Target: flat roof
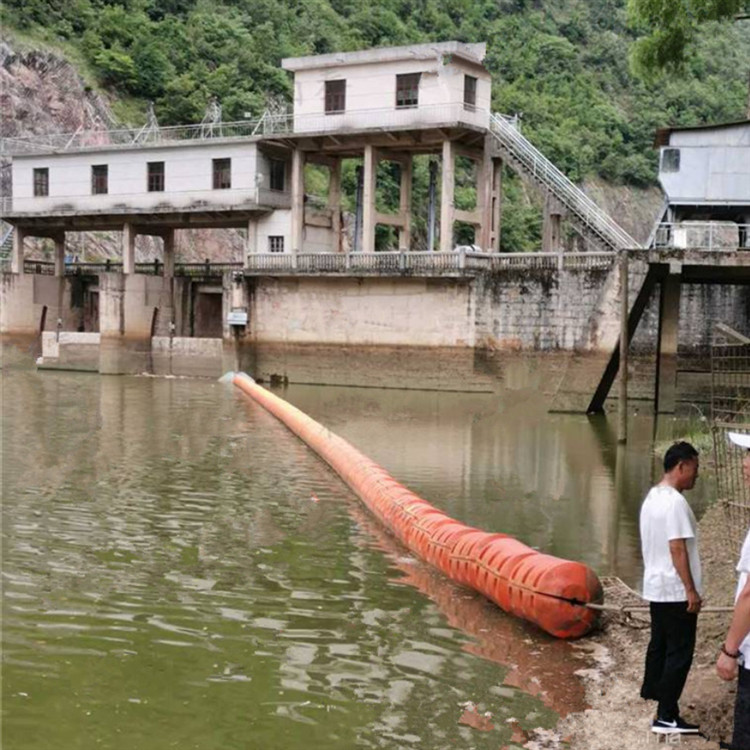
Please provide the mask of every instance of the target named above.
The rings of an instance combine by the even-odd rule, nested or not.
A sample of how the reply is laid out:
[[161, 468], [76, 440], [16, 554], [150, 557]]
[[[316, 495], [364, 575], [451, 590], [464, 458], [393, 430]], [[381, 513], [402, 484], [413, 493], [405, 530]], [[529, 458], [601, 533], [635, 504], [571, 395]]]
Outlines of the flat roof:
[[430, 60], [447, 55], [453, 56], [475, 64], [481, 65], [486, 53], [486, 43], [477, 43], [471, 44], [455, 41], [440, 42], [392, 47], [373, 48], [351, 52], [340, 52], [282, 59], [281, 64], [283, 69], [292, 71], [305, 70], [312, 70], [346, 65], [369, 64], [405, 60]]
[[687, 126], [672, 126], [658, 129], [655, 134], [654, 147], [657, 148], [661, 146], [665, 146], [669, 144], [669, 136], [674, 132], [684, 132], [704, 130], [716, 130], [744, 126], [750, 126], [750, 118], [740, 120], [722, 123]]

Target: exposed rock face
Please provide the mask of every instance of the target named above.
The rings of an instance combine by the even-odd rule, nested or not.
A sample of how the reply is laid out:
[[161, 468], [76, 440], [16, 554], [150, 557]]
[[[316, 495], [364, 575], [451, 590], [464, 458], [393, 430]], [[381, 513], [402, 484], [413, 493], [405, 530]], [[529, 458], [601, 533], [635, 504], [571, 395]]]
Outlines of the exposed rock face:
[[[116, 128], [117, 123], [105, 98], [91, 89], [71, 64], [50, 50], [22, 49], [12, 38], [0, 37], [0, 136], [7, 138], [74, 132], [79, 129]], [[240, 261], [243, 255], [244, 239], [238, 230], [186, 230], [178, 232], [176, 238], [177, 259], [186, 262], [202, 261], [207, 258], [218, 261]], [[79, 233], [74, 232], [67, 235], [68, 252], [84, 260], [121, 257], [120, 234], [115, 232]], [[150, 237], [138, 236], [136, 246], [137, 262], [145, 262], [161, 257], [161, 241]], [[0, 195], [12, 196], [10, 161], [4, 158], [0, 166]], [[50, 254], [52, 249], [49, 242], [29, 240], [27, 255], [40, 258]]]

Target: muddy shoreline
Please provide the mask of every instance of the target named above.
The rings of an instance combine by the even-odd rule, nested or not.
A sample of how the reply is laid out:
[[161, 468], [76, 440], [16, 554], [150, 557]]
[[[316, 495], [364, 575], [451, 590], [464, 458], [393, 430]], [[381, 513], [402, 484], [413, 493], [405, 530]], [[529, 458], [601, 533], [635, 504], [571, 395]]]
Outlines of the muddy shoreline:
[[[641, 700], [639, 693], [646, 648], [649, 636], [649, 620], [647, 613], [626, 618], [620, 615], [607, 615], [603, 620], [601, 629], [576, 646], [590, 655], [594, 666], [579, 672], [585, 683], [589, 708], [562, 719], [558, 727], [558, 744], [526, 743], [529, 750], [546, 747], [566, 747], [572, 750], [636, 750], [656, 747], [660, 740], [650, 732], [650, 724], [655, 712], [655, 702]], [[703, 613], [699, 618], [698, 637], [693, 665], [681, 702], [681, 712], [688, 721], [699, 723], [706, 738], [675, 738], [676, 742], [697, 750], [717, 750], [720, 740], [729, 741], [731, 729], [736, 683], [723, 683], [716, 674], [714, 664], [730, 619], [729, 613]], [[725, 540], [722, 511], [714, 506], [706, 511], [699, 525], [701, 557], [704, 571], [705, 605], [724, 606], [732, 603], [736, 579], [734, 568], [739, 550], [732, 550]], [[618, 603], [609, 596], [608, 603]]]

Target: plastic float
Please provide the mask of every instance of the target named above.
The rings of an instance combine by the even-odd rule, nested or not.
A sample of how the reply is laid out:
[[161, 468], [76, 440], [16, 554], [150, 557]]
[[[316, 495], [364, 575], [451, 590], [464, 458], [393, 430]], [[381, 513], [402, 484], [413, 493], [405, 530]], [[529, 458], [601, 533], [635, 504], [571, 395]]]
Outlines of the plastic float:
[[281, 421], [331, 466], [387, 529], [418, 557], [436, 567], [453, 580], [483, 594], [505, 611], [535, 624], [557, 638], [575, 638], [586, 634], [597, 621], [598, 612], [586, 604], [600, 604], [604, 594], [597, 575], [585, 564], [540, 553], [507, 534], [485, 532], [454, 520], [399, 483], [381, 467], [344, 440], [295, 407], [262, 387], [244, 373], [229, 373], [221, 380], [230, 381]]

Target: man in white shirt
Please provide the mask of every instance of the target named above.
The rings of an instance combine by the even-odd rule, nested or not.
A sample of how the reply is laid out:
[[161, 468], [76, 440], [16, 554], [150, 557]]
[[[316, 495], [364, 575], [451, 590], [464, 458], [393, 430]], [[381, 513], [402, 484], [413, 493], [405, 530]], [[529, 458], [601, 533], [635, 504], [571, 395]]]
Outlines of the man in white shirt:
[[[743, 545], [737, 569], [739, 576], [733, 615], [727, 635], [720, 651], [716, 666], [719, 677], [728, 681], [738, 678], [738, 683], [735, 707], [732, 745], [721, 743], [721, 747], [730, 748], [734, 750], [750, 750], [750, 528]], [[746, 451], [742, 466], [744, 481], [750, 487], [750, 433], [729, 432], [728, 437], [735, 444]]]
[[657, 714], [650, 729], [656, 734], [698, 734], [699, 728], [680, 717], [678, 703], [692, 663], [696, 637], [697, 617], [701, 607], [701, 567], [699, 558], [696, 519], [682, 492], [693, 488], [698, 475], [699, 463], [698, 453], [690, 443], [677, 442], [668, 449], [664, 458], [664, 474], [660, 483], [650, 490], [641, 507], [640, 528], [644, 564], [643, 597], [650, 602], [651, 636], [647, 651], [641, 698], [658, 701]]

